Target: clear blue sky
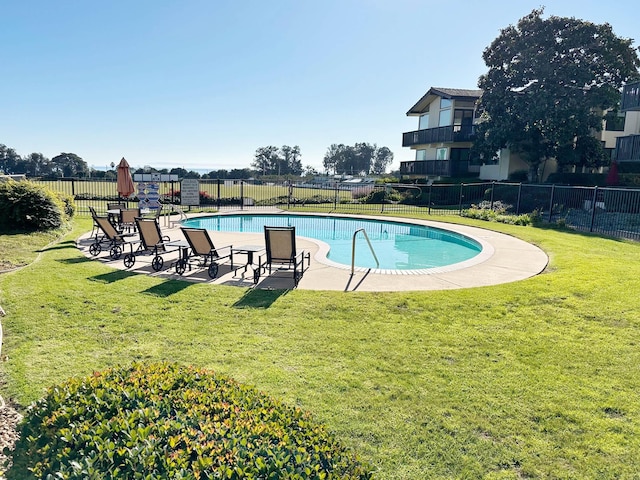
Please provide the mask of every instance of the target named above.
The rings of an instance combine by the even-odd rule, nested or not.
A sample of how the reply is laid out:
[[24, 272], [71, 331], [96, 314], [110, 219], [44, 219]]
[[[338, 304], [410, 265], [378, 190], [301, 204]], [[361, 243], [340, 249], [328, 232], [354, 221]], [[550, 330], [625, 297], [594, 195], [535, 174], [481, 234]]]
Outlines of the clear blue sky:
[[[76, 153], [90, 165], [100, 169], [124, 156], [132, 166], [178, 167], [213, 170], [249, 167], [257, 148], [269, 145], [300, 145], [303, 164], [321, 169], [323, 156], [331, 144], [365, 142], [389, 147], [395, 154], [394, 169], [414, 156], [401, 146], [402, 132], [417, 129], [417, 121], [404, 114], [431, 87], [476, 88], [478, 77], [487, 70], [480, 55], [500, 31], [542, 4], [525, 1], [461, 0], [457, 2], [406, 0], [132, 0], [89, 1], [85, 0], [0, 0], [3, 21], [0, 30], [0, 141], [24, 156], [38, 151], [50, 159], [62, 152]], [[638, 1], [547, 0], [544, 15], [570, 16], [598, 23], [609, 22], [618, 36], [640, 40]]]

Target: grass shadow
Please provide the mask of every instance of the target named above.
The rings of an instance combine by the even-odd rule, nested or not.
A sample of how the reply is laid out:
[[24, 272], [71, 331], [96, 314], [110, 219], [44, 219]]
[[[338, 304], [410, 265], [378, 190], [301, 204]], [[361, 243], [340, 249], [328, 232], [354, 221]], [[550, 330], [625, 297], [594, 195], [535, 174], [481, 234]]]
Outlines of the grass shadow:
[[181, 281], [173, 280], [167, 280], [167, 281], [152, 287], [148, 289], [141, 292], [141, 293], [160, 297], [167, 297], [174, 294], [179, 292], [191, 286], [190, 282]]
[[290, 291], [285, 289], [272, 290], [253, 288], [246, 291], [244, 295], [239, 300], [233, 304], [233, 308], [252, 308], [265, 309], [270, 307], [276, 300]]
[[[136, 275], [136, 273], [131, 272], [123, 270], [118, 270], [111, 272], [88, 278], [90, 280], [106, 284], [111, 283], [128, 278], [129, 277]], [[88, 261], [92, 261], [89, 258]]]

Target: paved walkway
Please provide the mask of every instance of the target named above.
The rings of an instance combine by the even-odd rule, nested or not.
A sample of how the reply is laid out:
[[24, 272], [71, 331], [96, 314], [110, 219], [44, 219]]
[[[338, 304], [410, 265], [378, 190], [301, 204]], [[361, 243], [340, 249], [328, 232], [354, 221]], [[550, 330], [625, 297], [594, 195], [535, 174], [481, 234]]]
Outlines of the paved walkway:
[[[311, 265], [299, 283], [298, 289], [346, 291], [408, 291], [454, 289], [493, 285], [512, 282], [528, 278], [541, 273], [548, 263], [548, 256], [537, 247], [514, 237], [488, 230], [467, 226], [403, 218], [396, 218], [402, 222], [445, 228], [471, 237], [483, 244], [483, 251], [473, 259], [453, 266], [431, 269], [424, 273], [383, 272], [374, 270], [358, 269], [352, 275], [350, 266], [340, 266], [332, 263], [326, 259], [327, 248], [325, 244], [305, 237], [297, 237], [297, 248], [311, 251]], [[176, 274], [174, 269], [168, 266], [179, 257], [177, 252], [164, 255], [165, 265], [159, 273], [151, 268], [151, 256], [143, 255], [137, 256], [135, 265], [129, 271], [167, 278], [214, 284], [248, 287], [254, 287], [251, 268], [243, 278], [243, 271], [233, 271], [228, 263], [220, 265], [218, 276], [212, 280], [204, 269], [194, 268], [181, 276]], [[264, 234], [212, 232], [212, 237], [217, 247], [228, 245], [235, 246], [264, 244]], [[280, 271], [269, 276], [262, 276], [255, 288], [272, 289], [290, 289], [295, 287], [291, 272]], [[108, 252], [103, 252], [95, 258], [89, 254], [90, 237], [88, 233], [77, 240], [78, 247], [88, 256], [118, 269], [125, 269], [122, 259], [113, 261], [109, 257]], [[170, 227], [167, 217], [161, 220], [162, 232], [173, 240], [185, 240], [177, 225]], [[246, 255], [234, 255], [234, 269], [245, 264]], [[376, 218], [360, 215], [356, 218]], [[395, 220], [391, 217], [380, 217], [386, 220]]]

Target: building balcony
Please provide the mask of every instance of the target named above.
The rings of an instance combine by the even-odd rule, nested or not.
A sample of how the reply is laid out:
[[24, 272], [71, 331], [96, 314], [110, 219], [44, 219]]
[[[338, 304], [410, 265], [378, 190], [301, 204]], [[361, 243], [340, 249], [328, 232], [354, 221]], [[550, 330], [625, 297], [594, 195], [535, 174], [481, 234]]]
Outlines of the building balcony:
[[470, 142], [473, 134], [473, 125], [454, 125], [448, 126], [426, 129], [403, 133], [403, 141], [402, 146], [405, 147], [434, 143], [445, 143]]
[[451, 165], [449, 160], [425, 160], [421, 161], [411, 161], [401, 162], [400, 167], [400, 174], [406, 176], [450, 176], [451, 172]]
[[640, 134], [636, 135], [632, 135], [617, 137], [614, 157], [617, 162], [640, 162]]
[[625, 85], [623, 88], [621, 104], [621, 112], [630, 111], [640, 111], [640, 81], [636, 81], [636, 82]]

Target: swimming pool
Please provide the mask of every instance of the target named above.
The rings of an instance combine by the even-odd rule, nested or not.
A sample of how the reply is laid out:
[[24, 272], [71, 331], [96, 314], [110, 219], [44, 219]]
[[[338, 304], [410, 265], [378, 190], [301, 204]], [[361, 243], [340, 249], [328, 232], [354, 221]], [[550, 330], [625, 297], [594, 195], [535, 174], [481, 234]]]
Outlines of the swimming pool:
[[183, 222], [184, 226], [224, 232], [262, 233], [264, 225], [277, 226], [296, 226], [296, 236], [307, 237], [327, 245], [327, 263], [345, 267], [351, 265], [353, 233], [360, 228], [365, 230], [380, 263], [378, 268], [362, 234], [357, 235], [355, 265], [361, 268], [374, 268], [391, 271], [419, 271], [453, 265], [470, 260], [482, 251], [482, 245], [476, 240], [464, 235], [443, 229], [422, 225], [377, 219], [367, 219], [320, 215], [258, 214], [233, 214], [192, 218]]

